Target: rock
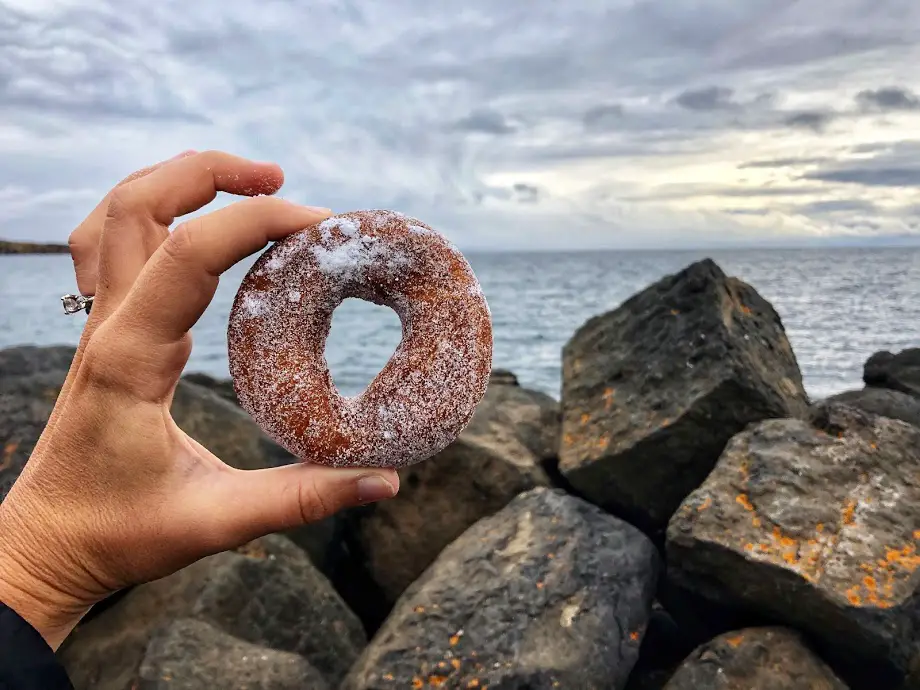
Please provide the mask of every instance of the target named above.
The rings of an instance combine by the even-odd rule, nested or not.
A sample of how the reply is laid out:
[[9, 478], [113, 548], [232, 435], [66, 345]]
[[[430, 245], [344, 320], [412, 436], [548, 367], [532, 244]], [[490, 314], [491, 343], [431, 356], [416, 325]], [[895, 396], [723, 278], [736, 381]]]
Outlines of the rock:
[[189, 382], [210, 389], [229, 402], [238, 405], [238, 399], [231, 379], [217, 379], [205, 373], [200, 373], [194, 372], [183, 375], [183, 379]]
[[333, 687], [362, 650], [364, 641], [360, 623], [300, 550], [281, 536], [270, 536], [256, 541], [235, 552], [227, 552], [206, 558], [168, 577], [133, 589], [119, 602], [86, 624], [81, 624], [60, 649], [60, 656], [77, 690], [125, 690], [136, 677], [151, 638], [168, 622], [190, 617], [207, 622], [227, 634], [254, 645], [294, 653], [307, 660]]
[[513, 372], [502, 369], [493, 369], [490, 374], [489, 385], [509, 385], [518, 386], [520, 385], [517, 377]]
[[[339, 528], [356, 563], [337, 566], [341, 569], [332, 577], [338, 588], [372, 631], [376, 629], [400, 594], [428, 567], [445, 547], [479, 519], [494, 514], [521, 492], [550, 483], [542, 466], [554, 459], [558, 440], [558, 403], [548, 396], [516, 386], [491, 383], [472, 420], [456, 441], [430, 460], [399, 470], [401, 486], [399, 494], [391, 500], [341, 514]], [[317, 527], [302, 530], [309, 537], [315, 537]], [[336, 549], [341, 542], [331, 538], [329, 546]], [[301, 544], [301, 539], [296, 533], [292, 537]]]
[[538, 488], [519, 496], [495, 515], [478, 522], [450, 545], [407, 591], [347, 677], [340, 690], [363, 690], [435, 686], [454, 688], [500, 688], [504, 690], [548, 690], [552, 688], [623, 689], [638, 652], [647, 621], [657, 578], [657, 554], [651, 542], [638, 530], [586, 502], [557, 490]]
[[51, 346], [47, 347], [27, 346], [17, 346], [0, 351], [0, 380], [25, 377], [51, 372], [68, 371], [76, 352], [76, 348], [69, 346]]
[[920, 348], [910, 348], [895, 354], [885, 351], [876, 353], [869, 358], [865, 364], [863, 379], [867, 386], [885, 388], [909, 394], [916, 397], [920, 397]]
[[657, 536], [683, 499], [707, 477], [728, 440], [748, 424], [768, 418], [806, 415], [807, 401], [797, 363], [777, 313], [751, 286], [725, 275], [712, 260], [704, 260], [662, 280], [626, 301], [620, 308], [587, 321], [564, 347], [562, 398], [563, 419], [560, 470], [574, 488], [586, 498]]
[[242, 550], [244, 555], [233, 555], [223, 567], [214, 568], [192, 611], [194, 615], [243, 640], [303, 656], [331, 683], [336, 684], [343, 678], [366, 644], [366, 639], [360, 622], [300, 549], [288, 540], [278, 537], [267, 537]]
[[179, 619], [169, 625], [151, 641], [140, 667], [139, 682], [131, 687], [137, 690], [243, 690], [325, 690], [329, 687], [321, 675], [303, 658], [298, 655], [257, 646], [241, 641], [203, 622], [189, 619]]
[[870, 413], [894, 419], [898, 419], [914, 425], [920, 427], [920, 399], [899, 391], [880, 388], [866, 388], [861, 390], [848, 391], [833, 396], [827, 399], [825, 403], [838, 403], [853, 406]]
[[806, 644], [799, 634], [791, 630], [776, 627], [749, 629], [723, 635], [700, 647], [683, 663], [665, 686], [663, 690], [702, 690], [719, 688], [729, 690], [848, 690], [846, 686]]
[[898, 681], [918, 645], [920, 577], [920, 429], [900, 421], [875, 416], [845, 405], [818, 405], [810, 420], [769, 420], [734, 437], [706, 482], [688, 497], [671, 521], [667, 535], [668, 575], [674, 582], [712, 600], [748, 609], [808, 632], [823, 645], [878, 671], [873, 689]]

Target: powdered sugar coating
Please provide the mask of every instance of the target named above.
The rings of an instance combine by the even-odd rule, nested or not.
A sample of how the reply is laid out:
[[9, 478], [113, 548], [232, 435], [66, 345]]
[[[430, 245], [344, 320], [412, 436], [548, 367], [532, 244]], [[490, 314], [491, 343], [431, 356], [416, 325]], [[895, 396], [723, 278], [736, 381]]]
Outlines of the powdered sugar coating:
[[[484, 393], [491, 367], [492, 333], [489, 309], [476, 277], [462, 254], [445, 238], [420, 221], [392, 211], [361, 211], [335, 216], [278, 242], [257, 261], [241, 284], [232, 310], [228, 332], [230, 369], [240, 403], [273, 439], [303, 460], [332, 466], [401, 467], [422, 461], [446, 447], [465, 428]], [[391, 359], [364, 392], [353, 398], [341, 396], [332, 381], [323, 352], [334, 309], [350, 296], [393, 308], [403, 325], [403, 339]]]

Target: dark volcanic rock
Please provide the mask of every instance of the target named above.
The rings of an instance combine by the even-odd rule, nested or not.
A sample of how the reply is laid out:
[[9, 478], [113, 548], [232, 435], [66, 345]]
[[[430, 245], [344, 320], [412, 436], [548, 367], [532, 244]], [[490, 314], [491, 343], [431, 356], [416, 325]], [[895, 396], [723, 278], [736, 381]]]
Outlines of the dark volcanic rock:
[[706, 478], [729, 438], [750, 423], [768, 418], [806, 415], [807, 403], [799, 370], [778, 314], [754, 289], [739, 280], [727, 277], [716, 264], [707, 259], [664, 279], [626, 301], [620, 308], [592, 319], [582, 326], [564, 348], [562, 401], [563, 419], [560, 469], [571, 485], [589, 500], [653, 533], [663, 528], [682, 500]]
[[306, 659], [333, 686], [362, 650], [364, 641], [360, 623], [299, 549], [280, 536], [259, 539], [236, 552], [221, 553], [198, 562], [166, 578], [134, 588], [122, 600], [74, 632], [59, 652], [77, 690], [126, 690], [134, 679], [151, 639], [170, 621], [191, 617], [205, 621], [244, 642], [296, 654]]
[[238, 638], [278, 650], [296, 653], [306, 658], [331, 684], [340, 681], [366, 645], [366, 639], [360, 622], [299, 548], [285, 538], [267, 537], [242, 550], [245, 556], [235, 554], [221, 567], [213, 570], [192, 611], [195, 617], [208, 621]]
[[194, 372], [183, 375], [183, 379], [191, 383], [207, 388], [233, 404], [238, 406], [238, 399], [232, 381], [228, 379], [217, 379], [207, 374]]
[[[351, 555], [360, 562], [353, 567], [363, 569], [365, 577], [361, 578], [346, 566], [333, 578], [345, 598], [372, 629], [376, 628], [400, 594], [433, 562], [441, 550], [479, 519], [494, 514], [520, 493], [549, 482], [542, 466], [555, 457], [558, 440], [558, 403], [544, 394], [493, 381], [489, 386], [470, 423], [455, 442], [430, 460], [399, 470], [401, 486], [399, 494], [391, 500], [344, 513], [340, 518]], [[317, 528], [312, 526], [302, 531], [309, 537], [315, 537]], [[337, 548], [338, 541], [332, 540], [329, 548]]]
[[874, 354], [867, 361], [864, 368], [864, 381], [867, 386], [885, 388], [903, 392], [920, 398], [920, 348], [910, 348], [895, 354], [885, 351]]
[[549, 690], [553, 688], [622, 689], [635, 661], [648, 618], [657, 575], [657, 554], [651, 542], [635, 528], [562, 491], [538, 488], [518, 497], [496, 515], [481, 520], [443, 551], [435, 563], [408, 589], [343, 684], [342, 690], [382, 690], [398, 687], [499, 688], [505, 690]]
[[[17, 346], [0, 351], [0, 382], [13, 377], [24, 377], [51, 372], [68, 371], [76, 352], [76, 348], [69, 346], [51, 346], [47, 347], [27, 346]], [[0, 394], [5, 389], [0, 386]]]
[[303, 658], [295, 654], [275, 650], [243, 642], [203, 622], [190, 619], [180, 619], [170, 624], [151, 641], [140, 667], [139, 680], [132, 688], [138, 690], [276, 690], [325, 690], [329, 687], [321, 675]]
[[920, 427], [920, 398], [898, 391], [879, 388], [866, 388], [861, 390], [849, 391], [835, 395], [827, 399], [825, 403], [839, 403], [855, 407], [870, 413], [894, 419], [898, 419], [914, 425]]
[[727, 634], [715, 639], [695, 650], [665, 686], [665, 690], [847, 690], [847, 686], [833, 674], [831, 670], [806, 644], [798, 633], [784, 628], [756, 628]]
[[768, 420], [735, 437], [704, 484], [690, 495], [670, 522], [667, 544], [669, 579], [710, 599], [750, 609], [810, 633], [826, 647], [879, 669], [874, 688], [890, 687], [904, 671], [918, 645], [920, 574], [920, 430], [903, 422], [875, 416], [845, 405], [817, 406], [810, 423], [802, 420]]

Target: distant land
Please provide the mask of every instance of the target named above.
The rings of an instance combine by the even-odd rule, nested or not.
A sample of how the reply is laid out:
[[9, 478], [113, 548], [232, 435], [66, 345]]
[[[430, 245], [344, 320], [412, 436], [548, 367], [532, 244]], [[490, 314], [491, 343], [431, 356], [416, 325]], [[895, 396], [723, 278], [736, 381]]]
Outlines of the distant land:
[[0, 255], [11, 254], [58, 254], [69, 253], [69, 248], [66, 244], [41, 243], [0, 240]]

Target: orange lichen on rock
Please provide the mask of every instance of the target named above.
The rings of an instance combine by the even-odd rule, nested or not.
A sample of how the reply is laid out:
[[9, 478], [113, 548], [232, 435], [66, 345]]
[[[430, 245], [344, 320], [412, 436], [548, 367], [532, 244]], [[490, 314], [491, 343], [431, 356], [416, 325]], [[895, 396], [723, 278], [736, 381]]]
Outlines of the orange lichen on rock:
[[744, 639], [744, 635], [739, 635], [732, 637], [725, 640], [727, 644], [734, 648], [736, 648], [740, 646]]
[[416, 677], [412, 679], [412, 687], [414, 690], [418, 690], [424, 687], [424, 682], [420, 677]]
[[849, 499], [842, 512], [842, 521], [844, 525], [852, 525], [855, 521], [855, 512], [857, 505], [857, 501], [853, 499]]
[[634, 631], [629, 634], [630, 640], [634, 641], [634, 642], [639, 640], [640, 635], [638, 631]]
[[697, 507], [697, 511], [700, 512], [707, 510], [712, 504], [712, 497], [708, 497]]
[[443, 686], [447, 682], [448, 678], [447, 676], [436, 675], [432, 675], [428, 677], [428, 682], [429, 686], [436, 687]]
[[747, 306], [743, 304], [739, 304], [739, 311], [745, 315], [749, 316], [753, 313], [751, 309]]
[[590, 420], [590, 414], [588, 413], [583, 413], [581, 416], [580, 420], [580, 424], [583, 425], [587, 424]]
[[736, 497], [735, 501], [745, 509], [745, 510], [750, 512], [755, 510], [748, 497], [746, 493], [741, 493]]

